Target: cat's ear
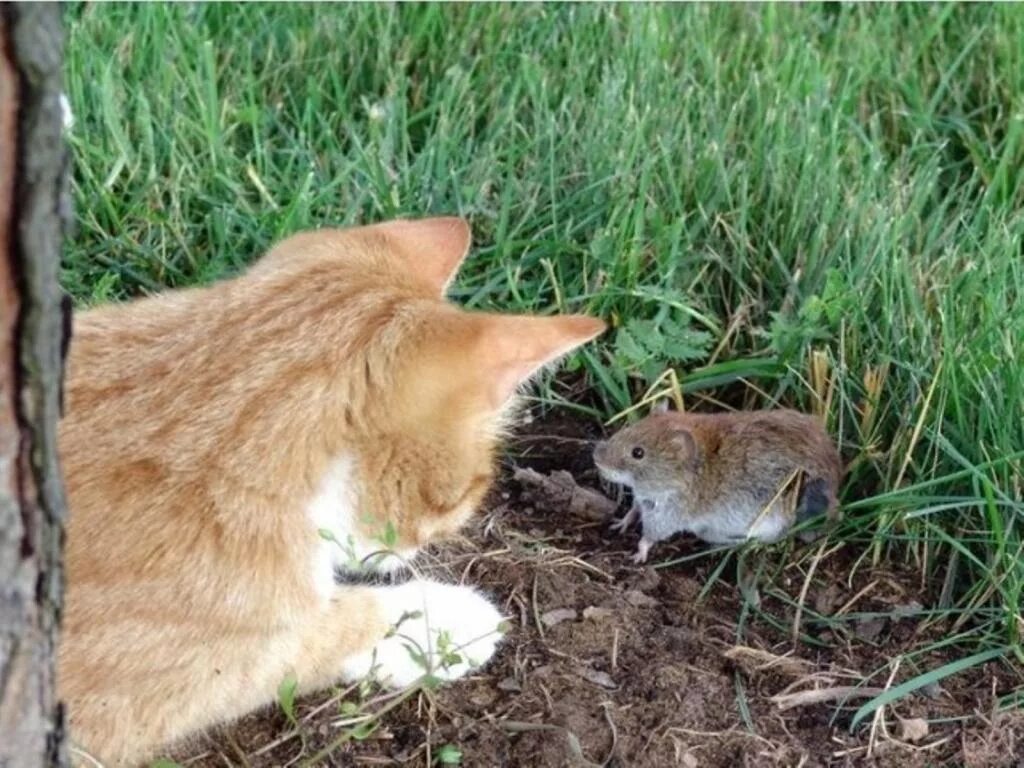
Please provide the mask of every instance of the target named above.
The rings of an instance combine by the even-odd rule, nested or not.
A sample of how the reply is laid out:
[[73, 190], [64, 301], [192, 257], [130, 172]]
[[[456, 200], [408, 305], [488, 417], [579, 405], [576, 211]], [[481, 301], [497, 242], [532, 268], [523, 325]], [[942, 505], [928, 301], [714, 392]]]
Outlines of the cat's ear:
[[469, 251], [471, 243], [471, 232], [467, 221], [457, 217], [438, 217], [416, 220], [396, 220], [374, 225], [370, 228], [383, 234], [401, 253], [411, 273], [420, 277], [435, 289], [440, 296], [444, 294]]
[[555, 361], [575, 348], [599, 335], [606, 327], [604, 320], [582, 315], [573, 315], [549, 317], [490, 315], [483, 317], [483, 328], [478, 340], [477, 369], [484, 380], [489, 404], [497, 409], [507, 402], [519, 387], [546, 365]]

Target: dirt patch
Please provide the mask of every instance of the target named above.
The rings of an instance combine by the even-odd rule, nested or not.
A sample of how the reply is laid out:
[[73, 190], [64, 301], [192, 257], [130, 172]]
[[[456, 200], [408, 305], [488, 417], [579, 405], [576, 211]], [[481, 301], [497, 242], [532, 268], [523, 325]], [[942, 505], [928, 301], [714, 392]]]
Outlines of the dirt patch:
[[[791, 543], [753, 552], [708, 555], [705, 545], [684, 537], [655, 552], [654, 563], [691, 558], [670, 567], [633, 567], [628, 560], [637, 538], [609, 533], [607, 525], [546, 507], [515, 481], [511, 469], [464, 541], [445, 549], [432, 569], [485, 589], [500, 602], [514, 629], [498, 655], [482, 673], [434, 692], [415, 694], [388, 713], [373, 733], [340, 745], [317, 765], [435, 765], [459, 752], [464, 766], [730, 766], [1018, 766], [1024, 758], [1024, 715], [992, 714], [997, 696], [1021, 684], [1020, 671], [993, 663], [924, 688], [850, 730], [851, 716], [870, 696], [859, 695], [863, 686], [884, 689], [967, 654], [951, 648], [922, 656], [911, 651], [951, 632], [948, 626], [929, 623], [928, 609], [938, 595], [911, 570], [869, 568], [854, 547], [833, 546], [827, 538], [806, 547]], [[260, 713], [208, 736], [203, 754], [194, 754], [189, 764], [272, 766], [301, 764], [341, 734], [347, 697], [325, 694], [298, 703], [302, 740], [279, 711]], [[563, 422], [548, 425], [516, 440], [513, 464], [542, 470], [567, 469], [584, 484], [597, 485], [589, 459], [591, 435]], [[801, 640], [794, 645], [791, 634], [799, 604]]]

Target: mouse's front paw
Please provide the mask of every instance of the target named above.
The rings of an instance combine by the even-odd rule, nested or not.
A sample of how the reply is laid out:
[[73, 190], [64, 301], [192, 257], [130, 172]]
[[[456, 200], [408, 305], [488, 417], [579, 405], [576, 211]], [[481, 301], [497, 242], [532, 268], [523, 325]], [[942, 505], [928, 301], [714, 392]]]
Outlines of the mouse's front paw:
[[609, 526], [610, 531], [620, 534], [626, 533], [630, 526], [632, 521], [629, 520], [627, 516], [612, 522]]
[[369, 652], [361, 654], [347, 665], [350, 679], [371, 673], [382, 683], [394, 687], [405, 687], [427, 677], [448, 681], [461, 677], [487, 662], [493, 655], [503, 635], [501, 615], [491, 602], [471, 588], [426, 580], [415, 580], [399, 586], [387, 588], [381, 596], [381, 605], [393, 629]]
[[642, 564], [647, 561], [648, 555], [653, 542], [646, 539], [642, 538], [639, 543], [637, 551], [632, 558], [632, 562], [636, 564]]
[[640, 514], [638, 506], [635, 502], [628, 512], [620, 519], [613, 522], [609, 527], [610, 530], [623, 535], [637, 520]]

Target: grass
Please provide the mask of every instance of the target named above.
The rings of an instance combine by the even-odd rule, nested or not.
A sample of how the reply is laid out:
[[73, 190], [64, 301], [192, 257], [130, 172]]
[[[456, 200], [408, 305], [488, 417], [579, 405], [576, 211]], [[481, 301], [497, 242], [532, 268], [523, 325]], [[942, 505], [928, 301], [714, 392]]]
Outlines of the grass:
[[704, 400], [748, 407], [785, 403], [824, 413], [850, 464], [842, 536], [862, 553], [858, 568], [891, 561], [910, 564], [941, 590], [929, 614], [950, 624], [963, 660], [995, 648], [1009, 661], [1022, 656], [1024, 391], [1024, 6], [843, 6], [403, 5], [88, 5], [68, 8], [67, 88], [77, 120], [71, 134], [79, 230], [67, 249], [63, 281], [81, 305], [212, 280], [243, 267], [278, 237], [301, 228], [458, 211], [473, 223], [477, 246], [453, 293], [466, 306], [530, 312], [588, 311], [611, 319], [616, 330], [569, 362], [593, 388], [574, 402], [560, 381], [546, 382], [541, 397], [597, 419], [620, 413], [673, 371], [690, 406]]

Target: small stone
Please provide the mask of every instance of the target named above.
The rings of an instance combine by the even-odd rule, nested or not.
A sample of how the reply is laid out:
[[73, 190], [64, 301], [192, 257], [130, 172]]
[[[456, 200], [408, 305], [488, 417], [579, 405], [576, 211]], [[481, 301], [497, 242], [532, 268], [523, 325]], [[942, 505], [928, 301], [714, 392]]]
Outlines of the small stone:
[[924, 606], [919, 602], [914, 600], [907, 603], [898, 605], [894, 607], [893, 614], [897, 619], [910, 618], [920, 613], [924, 610]]
[[614, 613], [611, 609], [597, 606], [589, 606], [583, 610], [582, 614], [584, 619], [596, 621], [600, 621], [608, 618], [614, 615]]
[[578, 616], [577, 610], [567, 608], [559, 608], [548, 611], [541, 615], [541, 622], [548, 628], [553, 627], [562, 622], [576, 620]]
[[661, 577], [657, 570], [652, 567], [646, 567], [636, 579], [633, 586], [640, 591], [647, 592], [655, 590], [661, 584]]
[[635, 607], [652, 607], [658, 605], [658, 600], [638, 590], [633, 589], [624, 593], [624, 598], [626, 602]]
[[921, 687], [918, 692], [925, 697], [931, 699], [938, 699], [946, 693], [945, 689], [937, 682], [932, 682]]
[[880, 635], [885, 626], [885, 619], [881, 617], [861, 618], [855, 623], [854, 632], [858, 638], [866, 642], [872, 642]]
[[917, 718], [903, 719], [899, 719], [900, 733], [900, 739], [904, 741], [915, 743], [925, 738], [929, 732], [929, 725], [927, 721], [921, 718]]
[[481, 709], [485, 709], [493, 703], [495, 698], [493, 691], [487, 690], [482, 690], [480, 691], [476, 691], [470, 695], [469, 699], [476, 708]]
[[522, 688], [521, 684], [513, 677], [508, 677], [497, 683], [497, 688], [504, 691], [513, 692], [521, 692]]
[[617, 685], [607, 672], [586, 668], [582, 668], [578, 673], [582, 678], [599, 686], [608, 689], [615, 689]]
[[830, 615], [838, 605], [840, 600], [840, 590], [836, 585], [832, 584], [825, 589], [819, 592], [815, 600], [814, 607], [816, 612], [823, 615]]

